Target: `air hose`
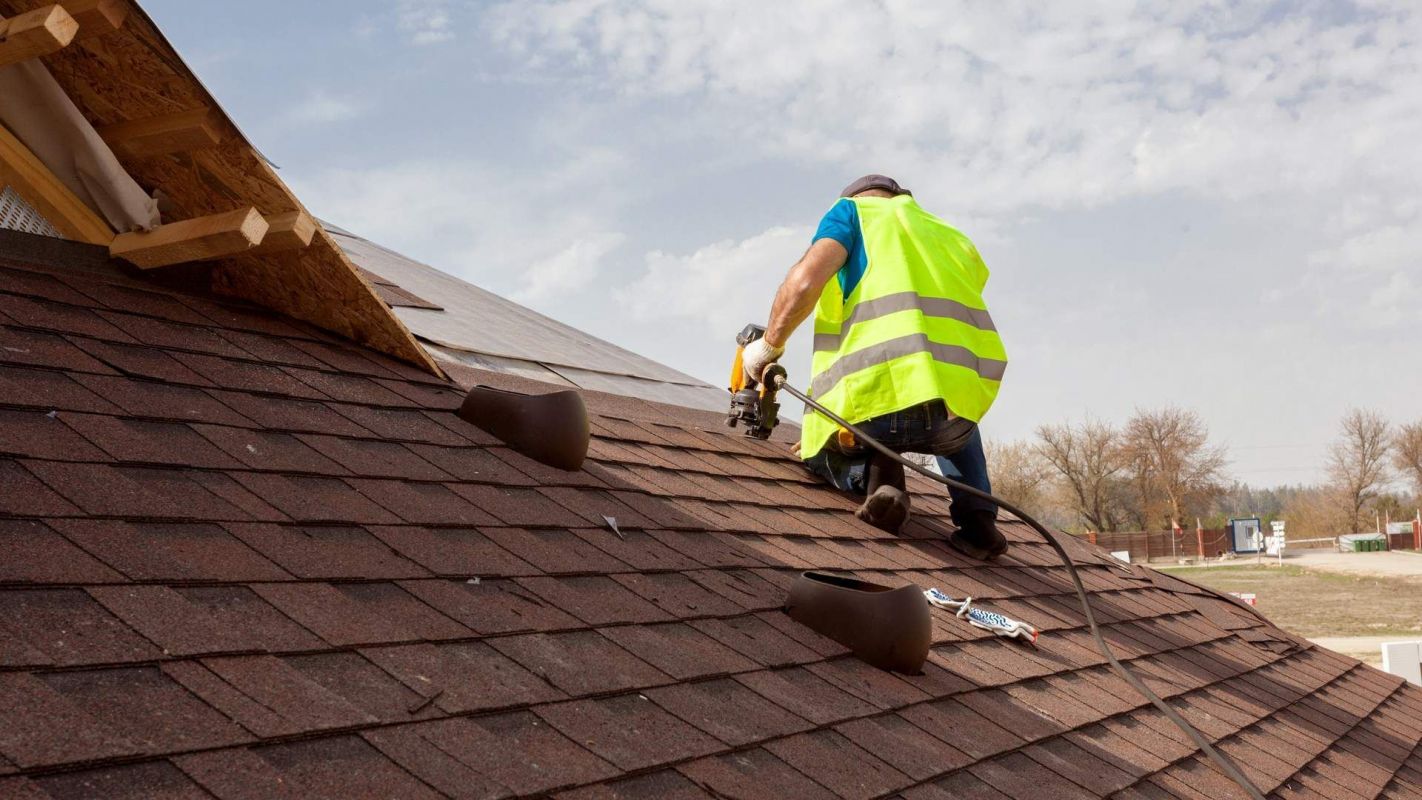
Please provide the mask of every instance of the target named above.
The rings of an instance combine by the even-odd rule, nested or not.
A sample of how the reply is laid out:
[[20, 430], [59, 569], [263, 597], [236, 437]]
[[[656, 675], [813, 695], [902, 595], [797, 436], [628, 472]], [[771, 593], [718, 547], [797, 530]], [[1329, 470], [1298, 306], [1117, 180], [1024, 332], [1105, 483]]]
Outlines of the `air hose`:
[[1227, 755], [1217, 750], [1194, 726], [1156, 694], [1116, 657], [1100, 630], [1090, 604], [1088, 595], [1076, 567], [1067, 551], [1047, 529], [1028, 514], [1012, 504], [976, 488], [935, 473], [894, 452], [788, 383], [782, 370], [767, 372], [769, 380], [775, 384], [775, 388], [783, 390], [854, 434], [857, 440], [929, 479], [961, 492], [989, 501], [1012, 514], [1035, 530], [1055, 551], [1068, 572], [1089, 629], [1099, 651], [1119, 675], [1189, 737], [1223, 774], [1235, 782], [1254, 800], [1265, 800], [1264, 795]]

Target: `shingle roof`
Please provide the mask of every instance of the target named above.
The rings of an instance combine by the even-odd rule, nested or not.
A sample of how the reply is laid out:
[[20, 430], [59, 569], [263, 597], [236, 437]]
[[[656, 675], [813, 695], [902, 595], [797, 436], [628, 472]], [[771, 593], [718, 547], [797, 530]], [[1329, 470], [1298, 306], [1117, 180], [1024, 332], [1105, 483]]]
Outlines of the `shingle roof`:
[[[1092, 647], [1063, 570], [1021, 524], [1005, 524], [1014, 549], [995, 565], [967, 561], [945, 546], [947, 498], [920, 485], [909, 536], [892, 538], [853, 519], [853, 503], [812, 480], [778, 443], [730, 435], [718, 415], [585, 391], [595, 432], [588, 467], [568, 474], [526, 460], [452, 415], [461, 391], [419, 370], [278, 315], [133, 279], [84, 248], [3, 233], [0, 240], [0, 446], [0, 797], [511, 797], [882, 797], [927, 798], [1230, 797], [1238, 794], [1162, 717], [1116, 678]], [[1422, 689], [1282, 632], [1218, 595], [1070, 542], [1110, 642], [1134, 670], [1277, 797], [1417, 797], [1422, 791]], [[788, 583], [803, 568], [842, 570], [883, 583], [911, 582], [981, 599], [1044, 630], [1036, 650], [991, 637], [935, 609], [935, 645], [924, 675], [906, 678], [870, 668], [779, 611]], [[537, 385], [483, 372], [473, 377], [517, 390]], [[616, 517], [624, 539], [609, 530], [601, 515]]]

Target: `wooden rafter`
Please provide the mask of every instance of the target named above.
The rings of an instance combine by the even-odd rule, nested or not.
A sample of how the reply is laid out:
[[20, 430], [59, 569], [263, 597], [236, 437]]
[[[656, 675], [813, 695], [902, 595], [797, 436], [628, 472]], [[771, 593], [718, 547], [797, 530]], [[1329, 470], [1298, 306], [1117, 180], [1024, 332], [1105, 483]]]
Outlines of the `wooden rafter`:
[[68, 46], [74, 39], [79, 29], [79, 24], [61, 5], [49, 5], [0, 21], [0, 66], [16, 63], [56, 52]]
[[268, 230], [260, 244], [250, 250], [247, 254], [260, 255], [308, 247], [313, 240], [317, 227], [315, 220], [303, 211], [299, 210], [267, 216]]
[[207, 107], [172, 114], [117, 123], [99, 128], [98, 133], [120, 158], [142, 158], [210, 148], [220, 144], [223, 138], [221, 126]]
[[184, 263], [216, 259], [243, 254], [261, 243], [268, 229], [268, 223], [255, 208], [250, 207], [198, 218], [167, 223], [150, 232], [124, 233], [115, 238], [110, 246], [110, 256], [124, 259], [141, 268], [148, 269]]
[[75, 195], [21, 142], [0, 124], [0, 184], [8, 184], [66, 238], [93, 244], [107, 245], [115, 238], [115, 234], [108, 224]]
[[[169, 220], [197, 216], [249, 205], [273, 215], [302, 207], [300, 202], [270, 166], [223, 114], [216, 101], [188, 69], [137, 0], [124, 0], [127, 17], [119, 31], [50, 56], [53, 77], [94, 125], [162, 116], [179, 109], [211, 108], [225, 137], [221, 145], [176, 156], [122, 159], [125, 168], [144, 189], [163, 191]], [[360, 276], [333, 240], [318, 228], [308, 246], [260, 257], [219, 259], [211, 263], [211, 289], [217, 293], [239, 297], [311, 323], [414, 364], [438, 376], [443, 371]], [[0, 0], [0, 15], [11, 16], [27, 12], [40, 3], [73, 6], [81, 0]], [[87, 36], [97, 26], [83, 23]]]
[[83, 41], [114, 32], [121, 29], [129, 14], [129, 8], [125, 0], [63, 0], [62, 4], [65, 10], [79, 22], [79, 30], [73, 41]]

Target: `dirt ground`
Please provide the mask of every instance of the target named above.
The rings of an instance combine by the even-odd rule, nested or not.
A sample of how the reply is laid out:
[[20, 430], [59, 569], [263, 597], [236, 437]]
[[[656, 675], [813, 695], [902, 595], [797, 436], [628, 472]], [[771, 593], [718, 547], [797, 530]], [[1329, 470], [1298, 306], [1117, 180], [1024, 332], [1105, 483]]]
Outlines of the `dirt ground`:
[[1353, 553], [1342, 553], [1331, 550], [1300, 550], [1286, 556], [1284, 563], [1330, 572], [1372, 576], [1414, 577], [1422, 578], [1422, 553], [1403, 551]]
[[1238, 565], [1163, 569], [1216, 590], [1257, 594], [1258, 609], [1279, 626], [1306, 637], [1319, 644], [1377, 665], [1381, 663], [1380, 644], [1385, 641], [1422, 639], [1422, 556], [1405, 553], [1311, 554], [1286, 559], [1282, 567], [1272, 560], [1261, 566], [1252, 562]]

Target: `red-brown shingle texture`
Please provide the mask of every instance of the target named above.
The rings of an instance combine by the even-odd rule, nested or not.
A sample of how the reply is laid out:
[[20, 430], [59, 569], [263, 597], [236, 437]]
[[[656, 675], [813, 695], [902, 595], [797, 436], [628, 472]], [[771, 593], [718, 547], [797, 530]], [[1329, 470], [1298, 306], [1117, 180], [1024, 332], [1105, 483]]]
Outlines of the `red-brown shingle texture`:
[[[12, 246], [0, 276], [0, 797], [529, 797], [1224, 797], [1239, 796], [1172, 725], [1110, 672], [1092, 645], [1063, 568], [1022, 524], [1004, 524], [1015, 547], [997, 564], [969, 562], [942, 545], [948, 501], [933, 487], [918, 485], [915, 521], [900, 539], [856, 522], [850, 503], [803, 472], [783, 444], [736, 437], [716, 415], [588, 392], [595, 439], [586, 469], [568, 474], [526, 460], [455, 417], [459, 387], [289, 320], [134, 277], [92, 258], [26, 258]], [[1106, 635], [1137, 674], [1238, 761], [1265, 791], [1281, 798], [1422, 797], [1422, 689], [1281, 632], [1240, 607], [1184, 582], [1122, 564], [1070, 539]], [[1036, 650], [992, 637], [936, 610], [933, 653], [921, 677], [881, 673], [785, 616], [778, 606], [797, 571], [832, 568], [886, 584], [914, 583], [974, 597], [1043, 628]], [[539, 385], [472, 371], [460, 377], [533, 392]], [[616, 516], [622, 537], [601, 522]]]

